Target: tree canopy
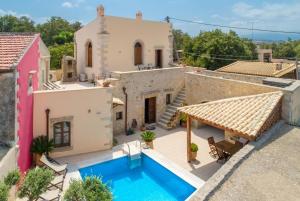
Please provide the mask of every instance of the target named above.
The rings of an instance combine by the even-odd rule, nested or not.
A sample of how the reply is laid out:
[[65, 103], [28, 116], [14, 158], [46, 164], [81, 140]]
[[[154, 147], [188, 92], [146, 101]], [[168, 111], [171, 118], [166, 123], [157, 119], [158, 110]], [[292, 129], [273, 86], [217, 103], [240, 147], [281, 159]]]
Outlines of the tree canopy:
[[177, 49], [183, 49], [183, 62], [188, 65], [204, 67], [209, 69], [214, 70], [218, 68], [229, 64], [239, 59], [251, 60], [256, 58], [255, 48], [257, 47], [250, 40], [241, 38], [234, 32], [232, 31], [225, 33], [217, 29], [209, 32], [200, 32], [196, 37], [191, 37], [187, 34], [177, 30], [174, 30], [174, 37]]
[[0, 28], [1, 32], [39, 32], [44, 43], [48, 46], [51, 56], [51, 69], [56, 69], [60, 68], [60, 61], [63, 55], [73, 56], [74, 50], [73, 44], [74, 32], [80, 29], [82, 26], [80, 22], [76, 22], [72, 23], [60, 17], [52, 17], [47, 21], [45, 23], [35, 24], [35, 22], [29, 18], [25, 16], [20, 17], [16, 17], [11, 15], [7, 15], [3, 16], [0, 16]]

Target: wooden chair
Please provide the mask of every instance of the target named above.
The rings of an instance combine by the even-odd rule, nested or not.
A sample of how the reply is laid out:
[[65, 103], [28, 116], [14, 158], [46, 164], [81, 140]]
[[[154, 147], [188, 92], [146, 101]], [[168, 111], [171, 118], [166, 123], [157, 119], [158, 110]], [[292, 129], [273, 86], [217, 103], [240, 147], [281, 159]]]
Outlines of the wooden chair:
[[231, 156], [225, 153], [221, 150], [220, 150], [215, 146], [215, 142], [213, 137], [209, 137], [208, 139], [208, 143], [211, 151], [209, 153], [213, 158], [217, 159], [217, 163], [223, 163], [227, 161], [230, 157]]
[[213, 137], [210, 137], [206, 140], [208, 140], [208, 144], [210, 148], [210, 152], [209, 153], [213, 158], [217, 158], [218, 156], [218, 151], [215, 145], [215, 142]]

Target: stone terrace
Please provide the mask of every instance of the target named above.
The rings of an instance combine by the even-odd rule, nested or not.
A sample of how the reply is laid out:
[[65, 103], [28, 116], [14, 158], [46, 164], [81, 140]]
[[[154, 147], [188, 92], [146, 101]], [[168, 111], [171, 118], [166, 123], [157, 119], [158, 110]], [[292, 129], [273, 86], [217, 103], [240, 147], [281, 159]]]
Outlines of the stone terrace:
[[[197, 161], [190, 163], [187, 162], [186, 147], [186, 137], [187, 137], [185, 128], [179, 128], [168, 131], [160, 128], [156, 128], [154, 132], [155, 132], [157, 137], [154, 141], [154, 149], [181, 167], [202, 179], [202, 180], [206, 181], [222, 166], [218, 163], [209, 154], [209, 148], [207, 140], [208, 137], [213, 136], [217, 142], [224, 139], [223, 131], [212, 127], [204, 126], [198, 129], [193, 129], [192, 136], [192, 141], [198, 145], [199, 149], [197, 159]], [[135, 140], [140, 139], [140, 132], [137, 132], [136, 134], [128, 136], [124, 135], [120, 135], [116, 137], [119, 143], [129, 142]]]

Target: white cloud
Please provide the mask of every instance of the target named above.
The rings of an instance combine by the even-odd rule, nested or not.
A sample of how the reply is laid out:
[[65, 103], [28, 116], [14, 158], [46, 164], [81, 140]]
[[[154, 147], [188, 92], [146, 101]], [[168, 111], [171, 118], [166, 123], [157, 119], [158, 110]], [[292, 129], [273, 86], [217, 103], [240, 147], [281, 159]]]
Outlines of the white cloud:
[[10, 10], [6, 10], [0, 9], [0, 16], [8, 15], [12, 15], [18, 17], [24, 16], [29, 18], [32, 19], [32, 17], [28, 14], [17, 13], [17, 12]]
[[85, 0], [77, 0], [73, 2], [69, 1], [66, 1], [61, 4], [62, 7], [69, 8], [79, 7], [80, 4], [85, 2]]
[[288, 19], [300, 19], [300, 3], [291, 4], [277, 3], [273, 3], [263, 4], [262, 6], [258, 7], [242, 2], [238, 2], [240, 3], [235, 4], [232, 9], [235, 14], [241, 17], [251, 19], [268, 20], [283, 19], [281, 18]]
[[69, 8], [77, 7], [76, 6], [76, 5], [72, 3], [67, 1], [68, 2], [64, 2], [62, 3], [62, 7]]

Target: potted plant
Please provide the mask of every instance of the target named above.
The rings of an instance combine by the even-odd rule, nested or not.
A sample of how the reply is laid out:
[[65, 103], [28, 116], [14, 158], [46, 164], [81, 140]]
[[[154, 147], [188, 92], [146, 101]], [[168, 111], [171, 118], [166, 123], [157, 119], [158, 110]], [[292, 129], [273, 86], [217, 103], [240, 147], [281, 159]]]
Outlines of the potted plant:
[[187, 122], [186, 124], [187, 120], [187, 115], [183, 113], [180, 113], [180, 125], [185, 128], [187, 127]]
[[190, 152], [191, 150], [191, 160], [196, 160], [197, 155], [198, 147], [195, 143], [191, 143]]
[[140, 131], [145, 131], [146, 129], [145, 124], [142, 124], [140, 128]]
[[33, 156], [35, 164], [39, 166], [42, 165], [40, 161], [42, 154], [48, 152], [48, 153], [52, 151], [54, 147], [54, 143], [53, 139], [48, 141], [46, 136], [38, 136], [33, 140], [31, 148], [31, 152], [33, 153]]
[[149, 146], [152, 150], [153, 148], [153, 140], [154, 140], [156, 136], [154, 132], [150, 131], [144, 131], [141, 135], [142, 139], [144, 140], [148, 147]]

